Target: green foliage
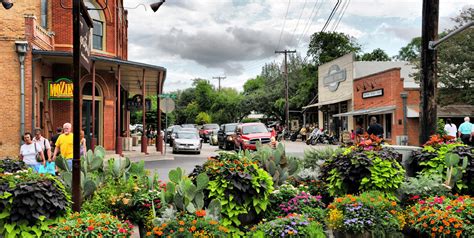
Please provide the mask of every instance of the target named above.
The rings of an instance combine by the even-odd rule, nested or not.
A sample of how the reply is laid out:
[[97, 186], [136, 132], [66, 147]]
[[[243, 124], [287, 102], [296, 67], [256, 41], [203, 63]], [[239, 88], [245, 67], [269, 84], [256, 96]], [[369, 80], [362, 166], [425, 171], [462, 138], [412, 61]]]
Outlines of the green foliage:
[[264, 170], [258, 167], [257, 162], [248, 159], [248, 153], [221, 153], [219, 157], [215, 159], [211, 159], [204, 165], [206, 173], [209, 175], [210, 181], [207, 188], [209, 191], [209, 199], [218, 199], [222, 206], [222, 223], [224, 226], [231, 225], [243, 225], [255, 223], [260, 219], [258, 215], [264, 212], [269, 204], [269, 197], [273, 189], [273, 184], [272, 177]]
[[309, 149], [304, 151], [304, 157], [302, 161], [301, 159], [301, 167], [306, 168], [319, 168], [322, 163], [327, 160], [343, 151], [341, 148], [332, 148], [328, 147], [330, 148], [318, 149]]
[[347, 35], [343, 33], [335, 32], [315, 32], [311, 37], [307, 54], [312, 57], [314, 63], [318, 66], [331, 61], [344, 55], [352, 52], [356, 53], [360, 51], [360, 45], [357, 44], [354, 39]]
[[293, 215], [290, 216], [279, 218], [264, 223], [257, 226], [255, 231], [252, 231], [249, 235], [249, 237], [257, 238], [272, 237], [303, 237], [322, 238], [326, 238], [323, 228], [321, 224], [314, 221], [311, 221], [308, 217], [300, 215]]
[[[448, 167], [447, 162], [453, 163], [451, 160], [447, 161], [446, 159], [446, 155], [452, 153], [457, 155], [461, 158], [466, 158], [458, 161], [458, 166], [450, 172], [456, 172], [455, 183], [453, 184], [451, 179], [449, 182], [455, 192], [462, 192], [472, 194], [473, 190], [471, 186], [474, 175], [474, 148], [457, 143], [453, 143], [447, 144], [443, 143], [438, 145], [431, 146], [431, 145], [426, 146], [420, 151], [416, 151], [412, 153], [413, 161], [411, 165], [415, 167], [418, 172], [424, 175], [442, 174], [445, 181], [448, 181]], [[460, 175], [462, 179], [458, 179]], [[462, 177], [460, 173], [460, 172], [462, 172]]]
[[332, 196], [337, 195], [343, 195], [347, 193], [352, 194], [356, 194], [360, 192], [372, 190], [377, 190], [388, 193], [394, 193], [403, 181], [405, 172], [403, 168], [397, 160], [399, 159], [399, 154], [387, 148], [384, 148], [378, 151], [372, 150], [365, 150], [361, 148], [348, 148], [343, 152], [332, 157], [321, 166], [321, 178], [327, 185], [329, 192]]
[[60, 181], [55, 177], [48, 174], [42, 175], [36, 173], [32, 173], [31, 170], [20, 170], [13, 174], [5, 174], [0, 177], [0, 236], [11, 237], [41, 237], [46, 230], [48, 230], [48, 226], [54, 223], [56, 219], [65, 215], [70, 211], [71, 198]]
[[28, 167], [23, 161], [15, 160], [7, 158], [8, 159], [0, 159], [0, 173], [14, 173], [21, 170], [27, 170], [28, 168]]
[[287, 157], [285, 153], [285, 149], [282, 143], [279, 143], [277, 147], [274, 149], [268, 146], [262, 146], [261, 144], [257, 144], [257, 151], [252, 154], [252, 159], [260, 161], [260, 166], [272, 176], [273, 180], [274, 186], [277, 187], [282, 184], [286, 181], [288, 177], [294, 175], [298, 170], [298, 166], [297, 159], [293, 157]]
[[77, 237], [130, 237], [133, 231], [133, 227], [131, 223], [127, 221], [123, 222], [116, 217], [110, 214], [100, 213], [91, 213], [84, 212], [80, 213], [76, 213], [72, 214], [65, 219], [61, 219], [59, 223], [51, 228], [45, 235], [48, 237], [67, 237], [73, 234]]
[[280, 210], [280, 205], [283, 203], [287, 202], [291, 199], [295, 197], [300, 191], [299, 189], [290, 184], [285, 184], [281, 185], [278, 189], [273, 191], [270, 195], [269, 198], [269, 202], [268, 209], [266, 210], [264, 215], [265, 219], [273, 219], [279, 216], [285, 215], [287, 214], [283, 214], [281, 208]]
[[447, 135], [447, 133], [444, 128], [445, 126], [444, 120], [442, 119], [438, 119], [437, 122], [437, 127], [436, 134], [440, 135], [442, 137], [446, 135]]
[[209, 177], [204, 173], [199, 174], [196, 178], [196, 183], [195, 185], [191, 179], [184, 175], [184, 171], [178, 167], [179, 168], [169, 171], [169, 176], [170, 182], [167, 183], [166, 188], [166, 192], [162, 193], [162, 200], [169, 204], [173, 205], [175, 207], [180, 211], [186, 211], [191, 214], [195, 213], [198, 210], [202, 210], [204, 207], [204, 189], [207, 188], [209, 181]]
[[409, 61], [411, 62], [415, 61], [420, 57], [421, 47], [421, 37], [414, 37], [408, 44], [400, 49], [399, 53], [396, 57], [397, 59], [405, 61]]
[[362, 193], [358, 196], [354, 196], [349, 194], [335, 199], [328, 207], [327, 220], [328, 227], [333, 230], [347, 232], [354, 234], [359, 234], [368, 231], [380, 231], [385, 234], [403, 230], [405, 223], [405, 219], [403, 211], [398, 205], [396, 201], [389, 198], [390, 196], [378, 191], [370, 191]]
[[211, 117], [205, 112], [201, 112], [196, 116], [195, 123], [200, 125], [205, 124], [211, 123], [212, 121]]
[[228, 237], [230, 230], [227, 228], [222, 226], [218, 221], [206, 216], [186, 214], [182, 216], [172, 217], [171, 219], [163, 220], [159, 220], [154, 224], [155, 226], [147, 233], [145, 237], [150, 238], [159, 238], [167, 236], [174, 237]]
[[378, 48], [377, 48], [372, 51], [373, 52], [368, 53], [364, 53], [364, 54], [357, 56], [357, 60], [366, 61], [390, 61], [390, 58], [382, 49]]
[[412, 197], [417, 195], [419, 198], [423, 198], [436, 195], [440, 196], [441, 195], [446, 195], [449, 191], [443, 184], [443, 180], [442, 175], [437, 174], [429, 175], [422, 175], [420, 174], [415, 177], [411, 177], [407, 178], [405, 182], [402, 183], [398, 191], [403, 195], [406, 200], [413, 200]]
[[244, 118], [239, 122], [244, 123], [259, 122], [260, 122], [260, 119], [254, 118]]

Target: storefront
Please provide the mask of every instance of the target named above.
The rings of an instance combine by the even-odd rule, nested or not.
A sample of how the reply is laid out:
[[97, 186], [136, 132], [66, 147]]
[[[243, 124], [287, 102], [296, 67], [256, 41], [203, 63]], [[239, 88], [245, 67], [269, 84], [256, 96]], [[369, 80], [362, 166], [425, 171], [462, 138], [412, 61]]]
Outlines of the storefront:
[[403, 77], [401, 67], [392, 68], [373, 74], [362, 77], [355, 78], [353, 82], [354, 110], [349, 112], [334, 115], [335, 117], [342, 116], [353, 116], [354, 126], [359, 123], [365, 131], [369, 127], [370, 118], [375, 117], [384, 130], [383, 138], [390, 144], [403, 144], [416, 145], [418, 142], [418, 121], [411, 118], [405, 117], [408, 107], [418, 106], [420, 98], [418, 89], [409, 76], [411, 66], [405, 65], [403, 71]]

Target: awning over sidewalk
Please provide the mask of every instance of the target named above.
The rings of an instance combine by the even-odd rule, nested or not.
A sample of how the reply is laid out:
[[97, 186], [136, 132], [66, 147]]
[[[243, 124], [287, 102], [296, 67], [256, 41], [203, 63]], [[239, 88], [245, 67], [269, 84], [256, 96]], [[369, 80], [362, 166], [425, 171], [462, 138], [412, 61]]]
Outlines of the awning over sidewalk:
[[314, 107], [326, 105], [337, 103], [349, 100], [353, 99], [352, 98], [352, 96], [345, 96], [347, 97], [343, 97], [327, 101], [321, 102], [316, 103], [312, 104], [302, 107], [304, 109]]
[[[142, 90], [142, 84], [143, 73], [145, 70], [145, 87], [147, 95], [157, 95], [160, 73], [163, 72], [163, 83], [166, 77], [166, 68], [158, 66], [114, 58], [99, 56], [91, 56], [91, 60], [95, 62], [96, 71], [102, 71], [117, 72], [117, 66], [120, 65], [121, 77], [121, 85], [130, 92], [131, 95], [137, 94], [141, 94]], [[47, 62], [55, 64], [72, 64], [72, 52], [56, 51], [46, 51], [33, 49], [32, 51], [33, 55], [39, 56]]]
[[[474, 114], [474, 105], [448, 105], [446, 106], [438, 106], [437, 109], [437, 116], [440, 117], [449, 118], [447, 117], [456, 118], [462, 118], [468, 116], [472, 117]], [[407, 117], [410, 118], [418, 118], [419, 116], [419, 107], [417, 106], [408, 106], [407, 109]]]
[[385, 106], [387, 107], [382, 107], [366, 109], [359, 110], [343, 113], [341, 113], [333, 115], [333, 117], [353, 116], [362, 115], [367, 115], [384, 114], [389, 113], [395, 110], [396, 106]]

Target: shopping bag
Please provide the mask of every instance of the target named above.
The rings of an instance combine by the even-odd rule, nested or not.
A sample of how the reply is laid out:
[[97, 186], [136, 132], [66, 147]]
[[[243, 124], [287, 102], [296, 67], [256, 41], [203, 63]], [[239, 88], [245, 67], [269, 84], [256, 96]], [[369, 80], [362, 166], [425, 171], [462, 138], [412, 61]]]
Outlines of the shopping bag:
[[38, 172], [39, 174], [43, 174], [47, 173], [46, 168], [43, 164], [42, 164], [38, 166]]
[[47, 162], [46, 165], [46, 173], [53, 174], [51, 175], [56, 175], [55, 168], [55, 162]]

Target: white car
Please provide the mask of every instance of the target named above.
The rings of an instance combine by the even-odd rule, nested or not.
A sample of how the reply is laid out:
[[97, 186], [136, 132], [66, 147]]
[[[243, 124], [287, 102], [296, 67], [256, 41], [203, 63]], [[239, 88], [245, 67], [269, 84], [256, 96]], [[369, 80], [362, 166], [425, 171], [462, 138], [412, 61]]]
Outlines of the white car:
[[175, 135], [174, 141], [173, 144], [173, 153], [182, 152], [194, 152], [198, 154], [200, 154], [202, 146], [202, 141], [198, 134], [194, 132], [190, 131], [185, 131], [179, 130]]

